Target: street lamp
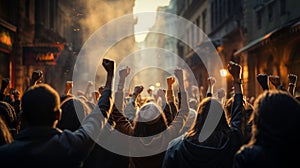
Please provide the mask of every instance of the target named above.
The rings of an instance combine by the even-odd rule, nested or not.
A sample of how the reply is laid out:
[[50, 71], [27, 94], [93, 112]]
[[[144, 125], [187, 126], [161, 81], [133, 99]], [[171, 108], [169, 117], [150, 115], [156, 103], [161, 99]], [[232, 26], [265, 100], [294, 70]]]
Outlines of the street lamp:
[[155, 85], [157, 86], [155, 87], [160, 87], [161, 84], [158, 82], [157, 81]]
[[226, 77], [227, 75], [227, 70], [225, 69], [220, 69], [220, 73], [221, 77]]

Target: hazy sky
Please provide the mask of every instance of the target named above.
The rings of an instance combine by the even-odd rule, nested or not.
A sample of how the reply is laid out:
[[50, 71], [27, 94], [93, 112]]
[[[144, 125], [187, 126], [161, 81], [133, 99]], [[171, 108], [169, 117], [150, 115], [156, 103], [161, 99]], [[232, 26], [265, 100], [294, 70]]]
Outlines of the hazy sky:
[[[164, 6], [168, 5], [170, 0], [136, 0], [135, 3], [135, 5], [133, 9], [133, 13], [135, 14], [143, 12], [154, 12], [156, 11], [158, 6]], [[143, 27], [143, 29], [148, 30], [155, 22], [155, 17], [151, 17], [146, 19], [137, 17], [138, 19], [138, 21], [135, 27]], [[136, 35], [135, 38], [137, 42], [143, 41], [146, 36], [146, 34], [142, 34], [140, 35]]]

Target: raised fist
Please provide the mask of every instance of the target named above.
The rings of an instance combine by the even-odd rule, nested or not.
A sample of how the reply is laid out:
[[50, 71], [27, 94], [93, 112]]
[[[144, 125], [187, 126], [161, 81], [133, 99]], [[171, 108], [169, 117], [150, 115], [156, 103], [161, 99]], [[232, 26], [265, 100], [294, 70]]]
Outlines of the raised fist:
[[167, 78], [167, 82], [168, 86], [170, 86], [174, 84], [175, 82], [175, 78], [172, 76], [171, 76]]
[[208, 80], [210, 86], [214, 85], [216, 83], [216, 79], [213, 77], [209, 77]]
[[288, 75], [289, 83], [290, 84], [296, 85], [297, 79], [297, 75], [291, 74]]
[[263, 89], [264, 90], [269, 89], [269, 76], [266, 74], [258, 74], [257, 76], [257, 80]]
[[141, 85], [137, 85], [139, 86], [135, 86], [134, 91], [134, 93], [132, 94], [136, 95], [140, 94], [143, 90], [145, 88]]
[[230, 74], [231, 74], [234, 79], [241, 79], [242, 69], [240, 65], [234, 62], [230, 61], [228, 65], [228, 70]]
[[122, 78], [126, 78], [130, 73], [130, 69], [127, 65], [125, 68], [119, 70], [119, 76]]
[[112, 60], [107, 59], [103, 59], [102, 65], [107, 72], [109, 73], [113, 73], [114, 72], [115, 62]]
[[277, 89], [278, 85], [279, 87], [281, 83], [280, 82], [280, 77], [279, 76], [271, 75], [269, 76], [269, 80]]

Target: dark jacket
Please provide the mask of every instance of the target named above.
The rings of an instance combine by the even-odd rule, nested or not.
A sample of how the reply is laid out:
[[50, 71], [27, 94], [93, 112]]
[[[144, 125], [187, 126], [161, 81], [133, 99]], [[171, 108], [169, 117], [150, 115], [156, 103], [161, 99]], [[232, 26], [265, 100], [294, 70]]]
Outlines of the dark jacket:
[[243, 127], [242, 120], [243, 117], [242, 112], [242, 95], [240, 94], [235, 95], [234, 112], [233, 117], [231, 121], [231, 127], [226, 131], [216, 134], [216, 137], [213, 139], [218, 142], [211, 145], [204, 145], [198, 142], [191, 141], [186, 135], [182, 135], [182, 136], [170, 142], [169, 147], [166, 153], [164, 158], [163, 167], [205, 167], [209, 168], [214, 167], [232, 167], [233, 157], [236, 152], [242, 144], [242, 131]]
[[[179, 111], [175, 118], [167, 129], [161, 133], [153, 136], [146, 142], [145, 138], [135, 139], [127, 143], [130, 147], [130, 152], [135, 153], [133, 154], [139, 153], [142, 157], [130, 157], [130, 163], [129, 167], [134, 168], [142, 167], [145, 168], [149, 167], [150, 168], [160, 168], [164, 157], [164, 152], [167, 147], [169, 142], [173, 139], [181, 135], [181, 130], [182, 130], [187, 119], [189, 110], [187, 100], [187, 95], [183, 91], [182, 96], [183, 107]], [[120, 107], [112, 111], [112, 116], [116, 124], [116, 129], [124, 134], [131, 136], [134, 134], [134, 129], [135, 129], [122, 113], [117, 109], [123, 109]], [[123, 93], [117, 90], [116, 94], [115, 105], [119, 105], [123, 104]], [[143, 154], [148, 154], [150, 153], [154, 153], [153, 155], [147, 156], [142, 156]]]
[[0, 147], [0, 163], [1, 167], [57, 167], [73, 167], [71, 168], [82, 167], [84, 161], [87, 157], [94, 146], [94, 142], [89, 135], [95, 135], [100, 134], [99, 130], [103, 128], [107, 121], [102, 117], [101, 112], [109, 115], [110, 107], [111, 90], [104, 90], [98, 104], [101, 111], [95, 110], [89, 115], [86, 118], [83, 122], [81, 127], [77, 131], [73, 132], [67, 130], [63, 131], [49, 127], [44, 127], [29, 128], [22, 130], [12, 143]]
[[257, 108], [254, 115], [253, 131], [253, 135], [250, 142], [242, 147], [236, 154], [234, 158], [234, 167], [242, 168], [253, 167], [270, 167], [274, 168], [291, 167], [300, 167], [299, 156], [297, 153], [300, 149], [299, 143], [300, 139], [297, 134], [300, 128], [299, 117], [300, 119], [300, 104], [292, 96], [285, 92], [273, 90], [274, 91], [265, 91], [257, 102]]

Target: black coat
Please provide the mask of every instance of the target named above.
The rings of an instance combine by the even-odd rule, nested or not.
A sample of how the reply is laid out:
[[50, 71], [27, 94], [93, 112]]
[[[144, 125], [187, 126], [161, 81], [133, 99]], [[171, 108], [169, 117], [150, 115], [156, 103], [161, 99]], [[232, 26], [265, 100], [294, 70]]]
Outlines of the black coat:
[[[92, 133], [97, 133], [97, 130], [103, 128], [106, 121], [101, 115], [100, 110], [94, 110], [83, 122], [81, 127], [77, 131], [73, 132], [67, 130], [63, 131], [49, 127], [32, 127], [21, 131], [15, 139], [13, 143], [4, 145], [0, 147], [0, 166], [4, 168], [7, 167], [11, 168], [14, 167], [56, 167], [54, 168], [63, 167], [70, 167], [74, 168], [83, 166], [83, 162], [87, 157], [94, 146], [94, 141], [88, 136]], [[109, 113], [111, 103], [110, 105], [111, 91], [109, 90], [104, 90], [98, 104], [102, 113]]]
[[242, 120], [243, 117], [242, 112], [242, 95], [240, 94], [235, 95], [234, 111], [230, 129], [222, 132], [216, 133], [214, 138], [217, 142], [213, 146], [205, 145], [198, 143], [192, 142], [186, 134], [170, 142], [169, 147], [165, 155], [163, 163], [163, 167], [167, 168], [178, 167], [183, 167], [181, 168], [190, 167], [199, 167], [203, 168], [220, 167], [232, 167], [234, 154], [236, 153], [242, 144], [242, 138], [243, 140], [242, 131], [243, 127]]

